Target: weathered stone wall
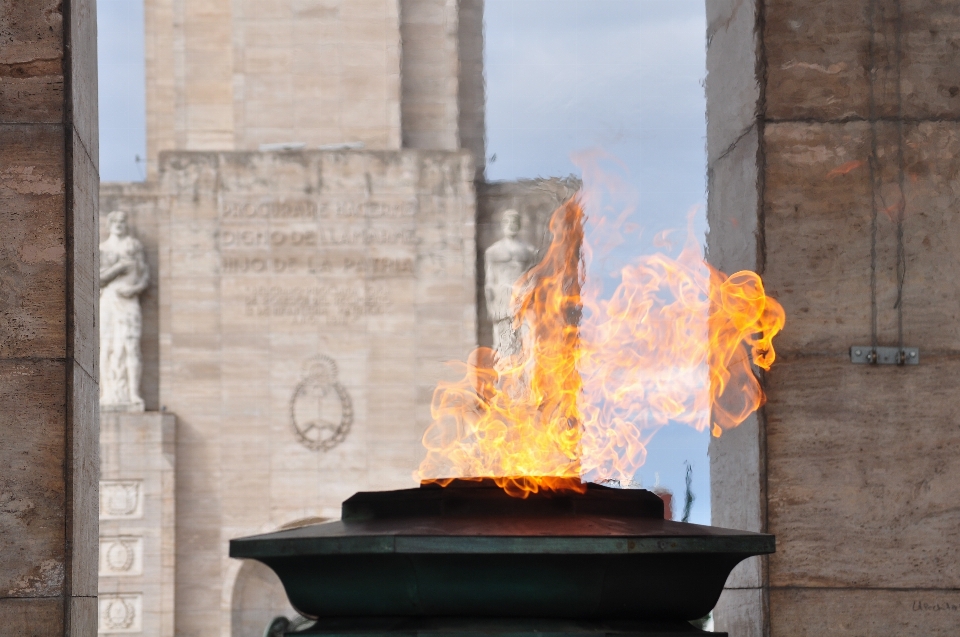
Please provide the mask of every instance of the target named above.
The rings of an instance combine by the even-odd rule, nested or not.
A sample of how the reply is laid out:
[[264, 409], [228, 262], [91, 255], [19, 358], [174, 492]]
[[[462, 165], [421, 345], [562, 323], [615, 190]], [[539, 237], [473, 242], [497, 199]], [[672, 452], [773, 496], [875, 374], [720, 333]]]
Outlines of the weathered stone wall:
[[484, 273], [484, 252], [503, 236], [501, 226], [502, 213], [509, 209], [516, 209], [521, 215], [521, 229], [518, 239], [537, 248], [539, 260], [553, 240], [548, 228], [551, 215], [558, 207], [576, 193], [581, 184], [576, 178], [569, 177], [564, 179], [555, 178], [523, 180], [504, 182], [478, 183], [477, 190], [476, 265], [477, 277], [475, 285], [477, 309], [478, 344], [488, 347], [492, 347], [492, 325], [486, 310], [486, 301], [483, 291]]
[[261, 2], [257, 0], [200, 0], [195, 2], [145, 1], [147, 88], [147, 166], [149, 179], [156, 179], [158, 154], [165, 150], [253, 150], [266, 143], [303, 142], [309, 147], [362, 141], [370, 149], [410, 148], [444, 150], [468, 149], [472, 152], [480, 176], [484, 159], [483, 0], [346, 0]]
[[482, 178], [485, 163], [483, 49], [483, 0], [401, 0], [400, 5], [400, 23], [402, 46], [402, 90], [401, 109], [403, 148], [454, 150], [462, 148], [472, 152], [478, 178]]
[[95, 325], [98, 300], [97, 230], [98, 138], [96, 60], [96, 14], [93, 0], [23, 2], [4, 0], [0, 2], [0, 307], [0, 605], [0, 630], [3, 634], [93, 636], [97, 629], [98, 332]]
[[170, 149], [234, 148], [234, 80], [232, 0], [204, 0], [185, 2], [170, 0], [144, 0], [146, 80], [147, 179], [156, 178], [158, 152]]
[[[251, 151], [263, 143], [304, 142], [311, 146], [358, 141], [373, 149], [397, 149], [400, 145], [400, 42], [397, 0], [341, 0], [334, 2], [232, 0], [234, 149]], [[226, 149], [221, 145], [203, 149]]]
[[[710, 0], [708, 10], [709, 254], [712, 263], [727, 271], [748, 267], [762, 273], [768, 292], [784, 305], [788, 324], [776, 343], [778, 360], [764, 379], [769, 401], [756, 418], [711, 444], [714, 523], [777, 534], [777, 554], [739, 567], [717, 609], [718, 627], [740, 635], [951, 635], [960, 619], [959, 571], [955, 552], [960, 524], [960, 498], [953, 487], [960, 477], [957, 396], [958, 342], [960, 199], [960, 15], [956, 2], [871, 0], [837, 3]], [[852, 345], [899, 344], [897, 298], [901, 298], [903, 345], [920, 348], [920, 366], [862, 366], [849, 363]], [[902, 232], [902, 259], [898, 260], [898, 230]], [[898, 266], [905, 268], [902, 287], [898, 285]]]
[[458, 0], [400, 0], [400, 29], [402, 45], [402, 98], [401, 107], [403, 136], [403, 146], [407, 148], [454, 150], [459, 149], [458, 94]]
[[486, 162], [485, 91], [484, 60], [484, 28], [483, 24], [484, 0], [459, 0], [458, 31], [459, 74], [458, 89], [459, 135], [459, 148], [469, 150], [473, 156], [478, 180], [483, 180]]
[[156, 179], [159, 153], [165, 150], [252, 150], [264, 143], [303, 142], [310, 146], [360, 141], [373, 150], [400, 148], [400, 28], [398, 0], [341, 0], [319, 1], [199, 0], [188, 2], [169, 0], [145, 0], [148, 178]]
[[166, 150], [255, 150], [262, 143], [304, 142], [309, 147], [362, 141], [370, 149], [414, 148], [440, 150], [468, 149], [473, 153], [478, 176], [484, 173], [483, 0], [344, 0], [264, 2], [257, 0], [201, 0], [194, 2], [145, 0], [147, 84], [147, 175], [156, 180], [159, 152]]
[[338, 517], [340, 503], [357, 490], [409, 487], [422, 455], [420, 436], [430, 421], [429, 405], [436, 382], [450, 374], [444, 362], [464, 359], [475, 345], [474, 167], [467, 152], [410, 151], [408, 152], [169, 153], [162, 160], [158, 222], [160, 307], [160, 402], [177, 415], [177, 630], [186, 634], [217, 634], [234, 616], [232, 587], [242, 564], [227, 557], [228, 539], [275, 529], [298, 520]]

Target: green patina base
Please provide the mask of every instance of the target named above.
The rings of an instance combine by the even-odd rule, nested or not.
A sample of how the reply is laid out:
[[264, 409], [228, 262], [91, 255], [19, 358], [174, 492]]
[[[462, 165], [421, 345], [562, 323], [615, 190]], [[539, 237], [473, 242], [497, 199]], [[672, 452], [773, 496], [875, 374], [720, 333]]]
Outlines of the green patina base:
[[663, 500], [644, 490], [619, 490], [591, 484], [580, 492], [538, 493], [523, 499], [510, 497], [491, 481], [457, 480], [445, 488], [430, 484], [417, 489], [356, 494], [344, 503], [342, 520], [230, 541], [230, 556], [259, 560], [277, 573], [294, 608], [305, 617], [320, 618], [321, 623], [305, 634], [354, 637], [399, 634], [438, 637], [445, 635], [692, 635], [703, 634], [686, 622], [705, 616], [715, 605], [735, 564], [751, 556], [774, 552], [774, 536], [664, 520]]

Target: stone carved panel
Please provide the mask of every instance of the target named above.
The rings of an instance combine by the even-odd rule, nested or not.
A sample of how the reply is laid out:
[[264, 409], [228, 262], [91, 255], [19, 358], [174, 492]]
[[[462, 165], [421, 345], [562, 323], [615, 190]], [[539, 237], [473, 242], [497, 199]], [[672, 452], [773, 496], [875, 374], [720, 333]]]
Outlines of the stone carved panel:
[[134, 594], [100, 594], [98, 600], [98, 633], [103, 634], [132, 633], [142, 633], [142, 612], [143, 602], [141, 593]]
[[100, 537], [99, 566], [99, 576], [134, 576], [143, 574], [143, 538], [134, 536]]
[[306, 362], [302, 379], [293, 392], [290, 404], [290, 419], [299, 442], [311, 450], [328, 451], [342, 442], [347, 437], [353, 422], [353, 411], [352, 400], [347, 390], [338, 380], [338, 370], [336, 362], [328, 356], [320, 355]]
[[[446, 371], [442, 361], [463, 359], [473, 347], [475, 334], [474, 171], [465, 153], [405, 151], [394, 153], [304, 151], [293, 153], [167, 153], [160, 180], [161, 202], [159, 280], [164, 281], [164, 314], [159, 337], [161, 356], [173, 364], [162, 371], [165, 402], [204, 444], [220, 450], [212, 491], [180, 490], [177, 499], [179, 550], [176, 581], [203, 581], [211, 596], [177, 595], [177, 631], [206, 635], [223, 633], [234, 569], [222, 560], [217, 521], [199, 513], [214, 505], [236, 535], [263, 527], [265, 514], [276, 519], [301, 517], [304, 505], [315, 515], [335, 514], [344, 498], [357, 491], [408, 487], [421, 454], [419, 434], [429, 416], [430, 389]], [[187, 474], [213, 470], [192, 456], [182, 462]], [[153, 617], [149, 592], [144, 590], [145, 633]], [[211, 564], [223, 564], [219, 583], [212, 576]], [[145, 573], [150, 574], [151, 545], [146, 544]], [[135, 579], [111, 578], [110, 582], [134, 585]], [[249, 480], [250, 472], [275, 479]], [[216, 591], [223, 605], [211, 608]], [[273, 610], [260, 599], [253, 605]]]
[[128, 519], [139, 519], [143, 517], [143, 486], [141, 480], [105, 480], [100, 482], [100, 520]]
[[350, 326], [366, 317], [382, 316], [395, 310], [389, 296], [388, 280], [412, 279], [425, 272], [435, 274], [443, 270], [435, 261], [419, 253], [423, 237], [418, 235], [416, 199], [403, 198], [376, 200], [257, 198], [242, 200], [234, 196], [220, 203], [217, 237], [220, 272], [229, 288], [222, 297], [229, 313], [250, 319], [304, 325]]

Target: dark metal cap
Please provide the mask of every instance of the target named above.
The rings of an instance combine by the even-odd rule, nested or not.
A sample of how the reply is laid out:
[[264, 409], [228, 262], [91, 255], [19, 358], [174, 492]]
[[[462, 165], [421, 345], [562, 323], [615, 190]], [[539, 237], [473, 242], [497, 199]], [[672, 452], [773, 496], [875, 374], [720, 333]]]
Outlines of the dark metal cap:
[[509, 495], [490, 478], [473, 480], [456, 479], [445, 486], [430, 482], [423, 483], [420, 488], [385, 492], [359, 492], [342, 504], [342, 518], [344, 522], [378, 519], [422, 517], [470, 517], [474, 516], [507, 517], [569, 517], [599, 515], [622, 517], [664, 518], [664, 505], [662, 499], [649, 491], [637, 489], [616, 489], [595, 484], [570, 481], [573, 488], [560, 491], [542, 490], [522, 498]]

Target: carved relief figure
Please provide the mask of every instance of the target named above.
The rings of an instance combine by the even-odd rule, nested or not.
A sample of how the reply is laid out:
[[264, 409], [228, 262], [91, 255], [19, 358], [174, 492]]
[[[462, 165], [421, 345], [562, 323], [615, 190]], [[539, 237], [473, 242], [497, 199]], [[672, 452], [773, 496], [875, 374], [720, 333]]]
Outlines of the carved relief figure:
[[149, 273], [142, 244], [128, 232], [126, 212], [114, 211], [108, 215], [110, 236], [99, 246], [100, 256], [100, 367], [101, 409], [109, 411], [144, 411], [144, 404], [139, 392], [142, 369], [140, 343], [142, 323], [139, 295], [147, 288]]
[[484, 254], [485, 270], [484, 292], [488, 314], [493, 323], [493, 348], [501, 359], [522, 353], [522, 331], [514, 328], [513, 287], [517, 280], [535, 264], [536, 251], [533, 246], [517, 239], [521, 226], [521, 217], [517, 211], [512, 209], [504, 211], [501, 225], [504, 237], [486, 249]]

